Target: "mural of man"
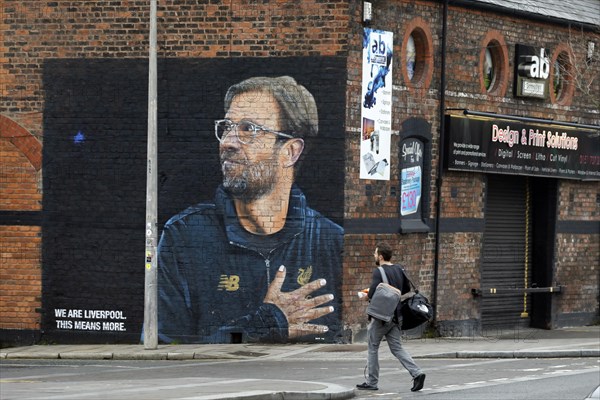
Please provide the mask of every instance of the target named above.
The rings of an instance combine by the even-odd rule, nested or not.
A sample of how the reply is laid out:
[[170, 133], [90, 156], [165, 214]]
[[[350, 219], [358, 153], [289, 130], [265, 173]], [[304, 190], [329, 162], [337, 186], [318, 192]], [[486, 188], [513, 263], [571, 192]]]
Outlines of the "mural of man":
[[171, 218], [165, 225], [158, 248], [159, 338], [163, 342], [218, 343], [263, 341], [278, 342], [299, 339], [335, 341], [341, 330], [339, 289], [340, 285], [343, 243], [343, 229], [308, 206], [304, 194], [294, 183], [295, 174], [312, 137], [318, 135], [318, 113], [314, 98], [307, 89], [288, 76], [271, 78], [261, 77], [250, 78], [230, 87], [225, 97], [225, 118], [215, 121], [215, 134], [218, 141], [223, 183], [217, 188], [213, 204], [198, 204]]

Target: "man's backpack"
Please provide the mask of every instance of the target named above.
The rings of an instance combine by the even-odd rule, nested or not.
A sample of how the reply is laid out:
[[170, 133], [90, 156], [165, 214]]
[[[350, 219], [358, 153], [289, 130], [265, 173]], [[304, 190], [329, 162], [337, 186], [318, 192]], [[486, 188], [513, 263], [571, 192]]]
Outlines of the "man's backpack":
[[385, 322], [389, 322], [394, 317], [396, 309], [401, 299], [401, 291], [395, 287], [390, 285], [384, 270], [382, 267], [378, 267], [382, 277], [383, 282], [379, 283], [373, 295], [367, 308], [367, 314], [374, 318], [378, 319]]

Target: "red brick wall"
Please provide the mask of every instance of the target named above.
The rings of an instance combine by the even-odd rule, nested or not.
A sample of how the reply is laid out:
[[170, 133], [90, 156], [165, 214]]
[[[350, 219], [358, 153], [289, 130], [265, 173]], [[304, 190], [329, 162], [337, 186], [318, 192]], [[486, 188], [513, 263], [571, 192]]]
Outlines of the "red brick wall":
[[[552, 103], [553, 98], [542, 101], [515, 98], [513, 92], [515, 43], [545, 48], [551, 51], [564, 48], [566, 44], [572, 43], [580, 61], [583, 56], [580, 48], [575, 47], [577, 41], [581, 39], [581, 32], [562, 26], [550, 25], [537, 21], [528, 21], [482, 12], [472, 12], [456, 7], [449, 7], [446, 108], [466, 108], [472, 110], [581, 123], [595, 124], [599, 123], [591, 97], [576, 90], [571, 106]], [[555, 281], [568, 286], [566, 294], [554, 296], [554, 313], [560, 321], [562, 313], [589, 313], [587, 317], [598, 314], [598, 267], [600, 260], [598, 249], [599, 235], [595, 233], [567, 234], [558, 234], [556, 239], [555, 260]], [[475, 256], [447, 258], [448, 254], [441, 254], [440, 272], [438, 300], [441, 320], [459, 320], [478, 316], [477, 303], [466, 294], [469, 287], [462, 282], [479, 285], [479, 250], [483, 235], [477, 234], [467, 235], [468, 241], [460, 234], [444, 235], [443, 243], [453, 241], [453, 248], [464, 247], [461, 253]], [[484, 218], [485, 192], [485, 175], [448, 172], [444, 178], [442, 210], [442, 218]], [[559, 185], [558, 224], [567, 220], [575, 223], [600, 224], [600, 185], [569, 180], [561, 180]], [[507, 89], [490, 94], [486, 93], [479, 80], [481, 67], [480, 51], [490, 38], [506, 45], [508, 69], [501, 78]], [[596, 79], [592, 84], [592, 92], [600, 95], [600, 88]], [[597, 66], [589, 72], [588, 78], [599, 73]], [[587, 32], [588, 36], [598, 40], [598, 34]], [[457, 196], [452, 197], [452, 188], [456, 189]], [[456, 274], [462, 279], [453, 279]]]
[[600, 184], [597, 182], [586, 182], [564, 181], [560, 183], [560, 195], [558, 207], [559, 215], [559, 220], [599, 221], [600, 221]]
[[484, 218], [484, 213], [485, 189], [484, 175], [477, 173], [454, 172], [446, 174], [444, 178], [444, 183], [441, 196], [444, 200], [442, 203], [442, 212], [445, 218]]
[[[94, 1], [76, 2], [48, 2], [5, 0], [0, 5], [0, 211], [41, 211], [40, 177], [45, 89], [42, 82], [44, 63], [49, 59], [122, 58], [148, 58], [149, 2], [136, 0], [117, 2]], [[158, 58], [200, 58], [321, 56], [344, 55], [348, 48], [348, 25], [356, 5], [340, 0], [319, 1], [221, 2], [199, 2], [192, 0], [174, 3], [158, 2]], [[39, 315], [35, 310], [41, 307], [41, 284], [40, 227], [1, 225], [0, 230], [0, 295], [0, 329], [39, 329]], [[12, 136], [14, 123], [26, 133], [17, 138]]]
[[[4, 34], [0, 44], [0, 85], [4, 91], [1, 112], [13, 117], [18, 123], [27, 118], [26, 113], [40, 113], [43, 109], [43, 91], [41, 76], [44, 60], [52, 58], [148, 58], [149, 3], [145, 1], [128, 1], [107, 3], [103, 1], [67, 2], [47, 2], [6, 0], [2, 4], [0, 30]], [[257, 2], [237, 1], [224, 4], [204, 4], [189, 0], [175, 4], [159, 2], [158, 10], [157, 37], [159, 57], [269, 57], [319, 55], [341, 55], [347, 50], [347, 26], [349, 22], [349, 4], [342, 0], [318, 1]]]
[[[345, 219], [370, 218], [399, 218], [399, 165], [398, 161], [399, 130], [403, 121], [412, 117], [422, 117], [432, 125], [431, 131], [433, 136], [432, 153], [432, 166], [433, 176], [429, 190], [431, 206], [430, 217], [434, 215], [434, 206], [436, 198], [435, 185], [439, 125], [437, 113], [439, 100], [436, 90], [423, 90], [407, 86], [402, 70], [402, 44], [406, 26], [417, 16], [428, 22], [433, 32], [440, 23], [440, 6], [434, 2], [394, 2], [374, 3], [373, 28], [389, 31], [394, 33], [393, 80], [392, 128], [390, 181], [359, 180], [360, 164], [360, 151], [362, 55], [363, 26], [356, 24], [351, 24], [349, 33], [347, 116], [345, 214]], [[425, 295], [432, 299], [434, 255], [435, 244], [433, 232], [420, 234], [353, 235], [345, 234], [344, 280], [344, 320], [355, 333], [366, 326], [365, 303], [357, 299], [356, 291], [369, 286], [374, 265], [372, 253], [377, 240], [387, 240], [394, 248], [393, 261], [404, 264], [413, 281]], [[438, 82], [439, 73], [433, 72], [433, 81]], [[437, 34], [433, 33], [433, 42], [437, 43]]]
[[[515, 98], [513, 92], [514, 61], [515, 45], [519, 43], [546, 48], [550, 50], [564, 48], [565, 44], [580, 39], [581, 32], [571, 31], [566, 27], [504, 15], [450, 6], [448, 16], [446, 67], [446, 108], [463, 108], [471, 110], [593, 124], [600, 123], [589, 95], [576, 94], [571, 105], [553, 104], [551, 99], [541, 101]], [[373, 27], [394, 32], [394, 81], [393, 130], [398, 130], [403, 120], [411, 116], [421, 117], [432, 124], [433, 142], [432, 151], [431, 218], [435, 218], [437, 195], [435, 184], [438, 157], [441, 44], [442, 8], [440, 3], [423, 1], [374, 3]], [[350, 35], [348, 94], [348, 129], [346, 175], [346, 218], [398, 218], [398, 199], [392, 195], [392, 188], [398, 188], [398, 160], [392, 157], [390, 182], [359, 180], [360, 77], [362, 28], [353, 24]], [[479, 302], [470, 294], [470, 289], [480, 287], [480, 263], [483, 232], [441, 233], [439, 259], [437, 304], [439, 321], [462, 321], [480, 318]], [[556, 261], [556, 279], [562, 283], [573, 281], [574, 287], [564, 296], [557, 296], [557, 312], [598, 312], [598, 233], [575, 235], [567, 240], [561, 235], [557, 238]], [[485, 216], [485, 174], [445, 171], [441, 190], [441, 219], [470, 219], [482, 226]], [[415, 90], [402, 73], [404, 62], [400, 57], [408, 26], [414, 26], [416, 20], [424, 20], [431, 32], [433, 47], [433, 77], [428, 90]], [[593, 184], [562, 180], [560, 187], [559, 220], [600, 221], [599, 209], [600, 186]], [[367, 284], [373, 267], [370, 254], [377, 235], [363, 236], [346, 235], [345, 282], [349, 283], [348, 294]], [[382, 235], [395, 244], [400, 255], [417, 248], [423, 256], [421, 260], [409, 259], [408, 267], [414, 270], [433, 271], [434, 255], [434, 234]], [[489, 39], [504, 45], [501, 50], [505, 57], [499, 88], [493, 93], [486, 93], [481, 80], [481, 54]], [[348, 324], [360, 323], [364, 305], [353, 297], [345, 301]], [[422, 280], [421, 285], [426, 294], [431, 295], [430, 281]], [[596, 78], [591, 92], [600, 96], [600, 86]], [[597, 65], [589, 74], [596, 77], [600, 72]], [[586, 32], [597, 42], [599, 38], [597, 33]], [[393, 136], [392, 149], [396, 147], [398, 138]], [[582, 293], [570, 293], [576, 290], [583, 283]], [[370, 184], [371, 196], [367, 195], [366, 186]]]
[[457, 233], [453, 234], [444, 234], [441, 242], [440, 257], [439, 281], [444, 283], [438, 286], [438, 320], [466, 320], [479, 318], [480, 311], [477, 303], [472, 300], [471, 289], [479, 287], [480, 283], [480, 277], [481, 245], [482, 235], [477, 233]]
[[41, 307], [41, 273], [40, 262], [41, 232], [39, 227], [0, 226], [0, 247], [1, 251], [0, 262], [0, 329], [17, 329], [38, 330], [40, 326], [39, 308]]
[[373, 252], [378, 241], [386, 241], [392, 245], [394, 253], [392, 261], [403, 265], [411, 279], [428, 297], [433, 283], [433, 265], [432, 252], [434, 244], [429, 235], [421, 234], [417, 237], [403, 236], [389, 234], [383, 235], [345, 235], [344, 277], [343, 293], [344, 321], [355, 333], [361, 328], [365, 326], [367, 321], [365, 312], [367, 303], [357, 297], [357, 292], [369, 286], [374, 267]]
[[[557, 300], [556, 311], [559, 314], [598, 313], [600, 298], [599, 284], [600, 280], [600, 235], [558, 233], [556, 240], [557, 248], [555, 270], [556, 281], [566, 286], [565, 293]], [[600, 184], [596, 182], [581, 183], [569, 181], [564, 181], [560, 183], [559, 212], [559, 221], [586, 221], [600, 223]], [[562, 324], [569, 324], [568, 320]]]
[[[39, 308], [41, 307], [41, 267], [40, 262], [41, 240], [41, 231], [39, 226], [22, 226], [0, 225], [0, 329], [17, 329], [38, 330], [40, 326]], [[24, 154], [22, 150], [11, 143], [11, 138], [0, 135], [0, 206], [0, 210], [13, 212], [28, 211], [39, 211], [41, 207], [41, 192], [38, 185], [38, 171]], [[18, 132], [22, 139], [30, 138], [36, 140], [21, 128]], [[33, 155], [34, 160], [40, 160], [41, 152]], [[2, 124], [4, 135], [8, 124]], [[0, 115], [0, 122], [4, 119]], [[18, 131], [12, 131], [16, 135]]]
[[556, 281], [565, 286], [565, 293], [561, 294], [555, 311], [559, 314], [582, 313], [598, 313], [599, 301], [598, 283], [600, 279], [600, 268], [598, 262], [600, 258], [600, 241], [597, 235], [558, 234], [557, 240]]

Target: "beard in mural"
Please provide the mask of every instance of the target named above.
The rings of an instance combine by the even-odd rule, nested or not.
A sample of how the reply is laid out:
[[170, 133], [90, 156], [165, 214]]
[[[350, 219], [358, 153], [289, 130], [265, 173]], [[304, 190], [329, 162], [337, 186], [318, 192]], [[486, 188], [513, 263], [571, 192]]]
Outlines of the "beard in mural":
[[[262, 161], [254, 161], [237, 149], [231, 147], [225, 148], [220, 151], [221, 166], [223, 177], [223, 187], [232, 197], [246, 202], [250, 202], [258, 200], [273, 193], [275, 189], [276, 183], [280, 178], [278, 176], [278, 166], [276, 158], [276, 153], [282, 148], [276, 143], [269, 159]], [[241, 129], [231, 126], [229, 130]], [[228, 120], [223, 124], [230, 124]]]
[[340, 297], [343, 229], [308, 206], [304, 194], [294, 183], [295, 173], [306, 150], [306, 143], [318, 133], [317, 107], [312, 95], [291, 77], [284, 76], [275, 78], [256, 77], [248, 79], [230, 87], [225, 97], [225, 117], [215, 122], [215, 134], [218, 141], [223, 182], [217, 189], [213, 204], [196, 204], [171, 219], [165, 225], [158, 248], [159, 264], [159, 339], [165, 342], [211, 343], [250, 342], [254, 341], [281, 342], [297, 340], [341, 341]]

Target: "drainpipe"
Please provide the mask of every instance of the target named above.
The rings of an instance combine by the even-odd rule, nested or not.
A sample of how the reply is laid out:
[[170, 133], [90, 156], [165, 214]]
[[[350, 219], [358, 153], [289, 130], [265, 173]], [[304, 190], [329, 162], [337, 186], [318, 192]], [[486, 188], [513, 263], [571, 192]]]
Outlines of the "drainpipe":
[[439, 115], [439, 120], [440, 132], [438, 146], [438, 172], [436, 182], [436, 191], [437, 195], [435, 225], [435, 251], [434, 270], [433, 293], [433, 326], [437, 328], [437, 309], [440, 249], [440, 230], [441, 198], [443, 178], [442, 178], [444, 165], [445, 141], [445, 100], [446, 78], [446, 54], [447, 34], [448, 0], [444, 0], [443, 11], [442, 39], [441, 60], [440, 94]]

